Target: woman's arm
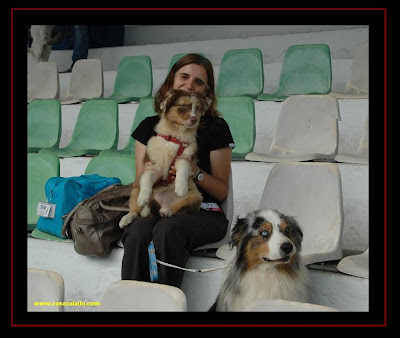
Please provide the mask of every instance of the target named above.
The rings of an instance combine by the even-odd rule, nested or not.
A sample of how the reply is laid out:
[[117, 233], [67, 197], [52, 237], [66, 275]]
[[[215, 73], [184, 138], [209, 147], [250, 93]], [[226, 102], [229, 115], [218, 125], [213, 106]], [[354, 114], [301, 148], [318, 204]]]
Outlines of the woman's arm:
[[[210, 160], [211, 174], [203, 171], [204, 179], [195, 183], [208, 194], [213, 197], [217, 200], [221, 202], [227, 198], [229, 187], [229, 180], [231, 167], [232, 149], [230, 148], [221, 148], [221, 149], [210, 151]], [[193, 173], [197, 173], [197, 164], [192, 165]]]

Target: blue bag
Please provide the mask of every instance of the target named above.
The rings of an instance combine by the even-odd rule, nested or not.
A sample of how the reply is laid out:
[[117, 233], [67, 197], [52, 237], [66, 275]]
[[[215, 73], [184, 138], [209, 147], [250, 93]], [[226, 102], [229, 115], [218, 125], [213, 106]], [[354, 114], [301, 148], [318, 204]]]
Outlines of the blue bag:
[[97, 174], [90, 175], [83, 175], [75, 177], [53, 177], [47, 180], [45, 187], [45, 192], [48, 203], [55, 204], [54, 218], [48, 217], [39, 217], [37, 224], [37, 229], [61, 238], [68, 238], [62, 235], [62, 228], [64, 221], [63, 216], [70, 212], [77, 204], [83, 200], [91, 197], [100, 191], [112, 184], [121, 183], [119, 178], [102, 177]]

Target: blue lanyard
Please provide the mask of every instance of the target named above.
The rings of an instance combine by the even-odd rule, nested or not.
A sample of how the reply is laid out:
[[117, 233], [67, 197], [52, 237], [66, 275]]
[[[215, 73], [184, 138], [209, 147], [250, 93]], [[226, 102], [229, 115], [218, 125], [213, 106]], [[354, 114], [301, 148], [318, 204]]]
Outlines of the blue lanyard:
[[157, 262], [156, 258], [154, 245], [153, 241], [151, 241], [148, 247], [149, 261], [149, 266], [150, 276], [151, 282], [157, 282], [158, 280], [158, 273]]

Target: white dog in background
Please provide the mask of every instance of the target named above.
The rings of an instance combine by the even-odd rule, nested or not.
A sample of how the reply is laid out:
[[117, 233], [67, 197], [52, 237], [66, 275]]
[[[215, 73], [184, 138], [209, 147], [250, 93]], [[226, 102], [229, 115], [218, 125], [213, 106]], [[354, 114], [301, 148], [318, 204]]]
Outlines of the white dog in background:
[[60, 31], [56, 29], [57, 25], [31, 25], [29, 32], [32, 40], [31, 44], [28, 47], [28, 52], [39, 62], [48, 62], [50, 54], [52, 49], [52, 45], [57, 43], [69, 35]]

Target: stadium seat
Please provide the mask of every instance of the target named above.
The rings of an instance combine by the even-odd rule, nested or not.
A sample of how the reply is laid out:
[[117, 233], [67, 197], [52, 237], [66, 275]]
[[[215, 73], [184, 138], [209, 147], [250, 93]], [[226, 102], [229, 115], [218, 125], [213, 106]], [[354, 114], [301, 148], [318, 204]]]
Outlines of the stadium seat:
[[[47, 270], [28, 268], [27, 289], [27, 312], [64, 312], [64, 307], [60, 303], [64, 302], [64, 279], [59, 273]], [[55, 305], [44, 305], [43, 302], [47, 302]], [[36, 302], [41, 302], [41, 306], [37, 303]]]
[[282, 105], [271, 146], [267, 153], [250, 153], [246, 155], [245, 159], [251, 161], [271, 162], [294, 161], [327, 160], [334, 160], [338, 150], [338, 120], [340, 120], [340, 114], [339, 107], [336, 97], [329, 95], [296, 95], [288, 98]]
[[60, 93], [60, 84], [58, 71], [58, 67], [56, 62], [40, 62], [33, 65], [32, 69], [28, 75], [28, 103], [35, 99], [59, 99]]
[[249, 97], [219, 97], [217, 101], [218, 103], [218, 111], [222, 112], [222, 117], [225, 119], [229, 126], [236, 146], [233, 150], [232, 155], [232, 159], [244, 159], [247, 154], [253, 151], [256, 136], [255, 115], [255, 108], [253, 99]]
[[104, 150], [99, 153], [100, 156], [123, 156], [134, 157], [135, 153], [135, 140], [130, 136], [140, 123], [143, 120], [147, 117], [150, 116], [156, 115], [153, 106], [153, 98], [151, 97], [149, 98], [144, 98], [139, 104], [136, 111], [132, 126], [130, 132], [128, 141], [125, 147], [121, 149], [117, 150], [118, 149], [112, 149]]
[[[180, 53], [175, 55], [171, 58], [167, 73], [168, 75], [170, 71], [173, 66], [179, 59], [188, 54], [190, 53]], [[205, 55], [202, 53], [195, 53], [198, 54], [204, 57]]]
[[152, 96], [153, 83], [152, 66], [151, 58], [148, 56], [126, 56], [121, 59], [118, 67], [112, 94], [108, 99], [116, 100], [119, 103], [124, 103], [132, 101], [138, 101], [142, 98]]
[[28, 153], [27, 164], [27, 191], [28, 195], [27, 198], [28, 203], [27, 218], [27, 230], [31, 231], [36, 228], [36, 224], [39, 218], [37, 215], [38, 202], [46, 202], [47, 200], [45, 192], [45, 184], [49, 178], [59, 176], [60, 174], [60, 164], [59, 159], [56, 155], [51, 155], [32, 153]]
[[218, 97], [227, 96], [249, 96], [255, 98], [262, 93], [264, 86], [264, 77], [262, 51], [257, 48], [252, 48], [250, 49], [240, 49], [230, 50], [225, 53], [222, 59], [219, 71], [216, 89], [216, 93]]
[[246, 307], [245, 312], [339, 312], [339, 310], [335, 308], [319, 305], [309, 303], [305, 303], [285, 300], [279, 299], [259, 299], [252, 302]]
[[367, 118], [364, 124], [363, 132], [360, 141], [358, 149], [355, 154], [342, 153], [338, 153], [336, 157], [335, 156], [335, 161], [339, 162], [348, 163], [364, 164], [368, 164], [369, 152], [369, 124], [368, 115]]
[[270, 101], [284, 101], [288, 96], [292, 95], [325, 94], [329, 94], [331, 90], [332, 76], [332, 71], [330, 51], [329, 47], [325, 44], [308, 44], [306, 45], [294, 45], [288, 48], [285, 54], [280, 76], [279, 84], [277, 90], [272, 94], [263, 93], [257, 96], [257, 100]]
[[76, 61], [72, 70], [70, 79], [69, 88], [65, 99], [61, 101], [61, 104], [72, 104], [81, 102], [95, 98], [101, 98], [103, 95], [104, 87], [103, 72], [101, 59], [83, 59]]
[[264, 209], [274, 209], [284, 214], [295, 218], [303, 232], [303, 239], [301, 255], [305, 264], [342, 259], [343, 203], [341, 176], [338, 166], [333, 163], [324, 163], [282, 162], [275, 165], [271, 170], [266, 181], [259, 208]]
[[337, 268], [340, 272], [350, 275], [364, 278], [369, 279], [369, 249], [361, 254], [348, 256], [344, 258], [338, 263]]
[[227, 198], [223, 201], [220, 205], [228, 221], [229, 221], [226, 234], [224, 238], [221, 240], [217, 242], [206, 244], [202, 246], [195, 249], [194, 251], [204, 250], [209, 249], [213, 249], [218, 248], [225, 245], [229, 243], [230, 237], [230, 232], [233, 219], [234, 209], [233, 190], [232, 167], [231, 169], [229, 181], [229, 189]]
[[71, 141], [66, 147], [62, 148], [53, 147], [40, 150], [39, 153], [45, 153], [54, 154], [60, 157], [71, 157], [92, 154], [98, 154], [101, 150], [110, 149], [116, 149], [118, 141], [118, 102], [111, 100], [99, 99], [97, 100], [89, 100], [83, 103], [78, 116], [72, 135]]
[[42, 99], [44, 100], [35, 99], [28, 104], [28, 112], [27, 121], [28, 135], [27, 139], [28, 143], [27, 152], [37, 152], [43, 148], [57, 147], [60, 141], [62, 124], [61, 113], [61, 108], [60, 101], [56, 99]]
[[367, 41], [357, 46], [355, 50], [348, 81], [345, 89], [343, 93], [337, 92], [332, 93], [338, 98], [346, 98], [361, 99], [369, 97], [369, 42]]
[[122, 280], [114, 282], [107, 287], [101, 299], [101, 305], [97, 311], [114, 312], [154, 312], [158, 311], [169, 312], [187, 312], [187, 303], [185, 294], [180, 289], [173, 286], [132, 280]]
[[96, 156], [91, 159], [87, 166], [85, 170], [85, 174], [97, 174], [101, 176], [108, 177], [118, 177], [124, 185], [132, 183], [135, 179], [135, 162], [134, 158], [130, 157], [116, 156]]

